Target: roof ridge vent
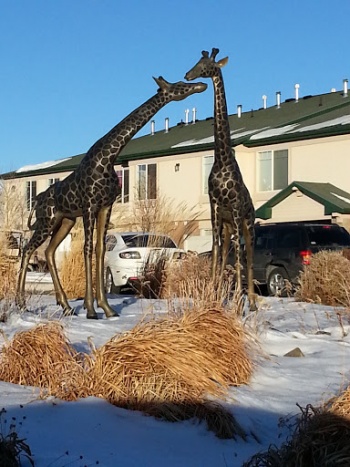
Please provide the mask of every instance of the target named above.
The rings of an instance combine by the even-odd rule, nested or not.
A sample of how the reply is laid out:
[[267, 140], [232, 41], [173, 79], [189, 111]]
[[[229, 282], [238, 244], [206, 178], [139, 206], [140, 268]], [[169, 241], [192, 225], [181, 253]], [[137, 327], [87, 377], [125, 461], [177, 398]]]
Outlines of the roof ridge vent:
[[348, 79], [343, 79], [343, 98], [348, 97]]

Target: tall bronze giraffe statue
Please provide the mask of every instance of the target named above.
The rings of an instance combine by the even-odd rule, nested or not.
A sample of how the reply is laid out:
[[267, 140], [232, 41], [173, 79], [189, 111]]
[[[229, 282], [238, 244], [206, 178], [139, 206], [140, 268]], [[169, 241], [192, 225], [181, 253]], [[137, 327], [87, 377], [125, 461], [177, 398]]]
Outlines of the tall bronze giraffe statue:
[[[35, 231], [23, 252], [18, 281], [16, 302], [20, 309], [25, 309], [25, 281], [27, 269], [31, 255], [45, 240], [51, 236], [49, 244], [45, 252], [48, 267], [53, 280], [57, 303], [62, 306], [65, 315], [74, 314], [74, 310], [70, 306], [59, 279], [55, 259], [55, 253], [58, 246], [70, 232], [78, 217], [83, 217], [85, 239], [84, 252], [86, 287], [84, 305], [87, 310], [87, 318], [97, 319], [97, 314], [94, 308], [94, 300], [92, 282], [92, 266], [93, 234], [96, 223], [96, 297], [97, 305], [104, 310], [106, 317], [119, 316], [107, 302], [104, 284], [104, 270], [105, 238], [113, 204], [120, 191], [118, 180], [114, 167], [121, 151], [130, 140], [163, 106], [172, 101], [180, 101], [195, 93], [203, 92], [208, 86], [203, 83], [195, 83], [191, 84], [182, 82], [169, 83], [163, 77], [154, 78], [159, 88], [156, 94], [132, 112], [90, 148], [77, 168], [63, 180], [57, 182], [36, 197], [34, 205], [36, 220], [29, 228]], [[31, 223], [32, 211], [27, 224]]]
[[215, 62], [216, 56], [220, 50], [213, 47], [211, 55], [206, 51], [202, 51], [202, 57], [194, 67], [185, 75], [185, 79], [192, 80], [199, 77], [212, 79], [214, 90], [214, 163], [208, 181], [213, 236], [212, 257], [212, 277], [215, 281], [218, 266], [221, 260], [220, 275], [221, 280], [226, 264], [231, 238], [233, 242], [235, 251], [235, 265], [237, 289], [242, 291], [242, 265], [240, 239], [243, 234], [245, 241], [247, 265], [248, 297], [251, 311], [256, 309], [253, 279], [254, 227], [255, 217], [255, 210], [248, 190], [244, 183], [235, 155], [232, 145], [223, 77], [221, 69], [228, 61], [228, 57]]

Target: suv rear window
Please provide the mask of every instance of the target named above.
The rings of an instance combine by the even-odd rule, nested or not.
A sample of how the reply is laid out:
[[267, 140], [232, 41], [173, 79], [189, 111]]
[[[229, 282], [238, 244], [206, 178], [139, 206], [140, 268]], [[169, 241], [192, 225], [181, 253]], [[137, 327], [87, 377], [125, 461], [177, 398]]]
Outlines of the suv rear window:
[[309, 240], [311, 245], [320, 246], [336, 245], [345, 246], [350, 246], [350, 238], [348, 233], [344, 229], [340, 228], [335, 228], [329, 225], [322, 226], [307, 226], [306, 229], [308, 234]]

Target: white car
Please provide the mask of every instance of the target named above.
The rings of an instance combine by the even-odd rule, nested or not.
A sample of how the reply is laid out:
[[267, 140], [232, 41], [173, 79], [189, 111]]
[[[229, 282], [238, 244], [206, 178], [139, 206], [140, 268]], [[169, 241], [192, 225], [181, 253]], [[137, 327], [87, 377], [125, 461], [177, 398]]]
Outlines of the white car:
[[145, 232], [111, 232], [106, 235], [105, 272], [105, 285], [107, 293], [119, 293], [124, 286], [137, 286], [140, 282], [141, 277], [144, 273], [146, 265], [156, 263], [159, 258], [165, 258], [170, 261], [181, 259], [186, 254], [184, 250], [179, 248], [169, 236], [156, 234]]

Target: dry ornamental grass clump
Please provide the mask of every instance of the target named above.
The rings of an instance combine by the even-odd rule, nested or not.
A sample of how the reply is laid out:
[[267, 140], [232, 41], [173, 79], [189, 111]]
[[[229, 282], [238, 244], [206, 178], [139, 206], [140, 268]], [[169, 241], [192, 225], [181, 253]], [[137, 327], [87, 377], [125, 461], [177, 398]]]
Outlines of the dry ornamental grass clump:
[[5, 342], [0, 354], [0, 380], [22, 385], [34, 386], [44, 389], [46, 393], [67, 400], [73, 400], [90, 395], [90, 381], [86, 370], [89, 364], [89, 359], [76, 352], [67, 340], [64, 333], [62, 325], [56, 322], [45, 324], [39, 324], [30, 330], [17, 333], [11, 341]]
[[251, 345], [239, 322], [231, 315], [222, 310], [186, 311], [182, 317], [171, 317], [161, 320], [152, 319], [147, 322], [142, 322], [130, 331], [120, 336], [116, 336], [95, 352], [95, 363], [92, 369], [92, 375], [97, 393], [115, 405], [135, 408], [149, 402], [172, 402], [179, 403], [197, 401], [203, 401], [208, 394], [219, 397], [224, 395], [229, 385], [240, 385], [248, 382], [253, 370], [250, 350]]
[[248, 383], [253, 370], [254, 345], [234, 313], [230, 313], [220, 309], [192, 310], [179, 315], [173, 314], [164, 319], [151, 318], [140, 323], [127, 333], [117, 335], [100, 348], [94, 349], [91, 357], [78, 354], [66, 339], [62, 326], [58, 323], [41, 324], [30, 330], [17, 333], [11, 341], [4, 344], [0, 356], [0, 380], [43, 388], [42, 395], [51, 395], [67, 400], [74, 400], [80, 397], [95, 396], [103, 398], [115, 405], [134, 410], [140, 410], [153, 416], [172, 421], [183, 420], [195, 417], [207, 423], [208, 428], [223, 438], [245, 437], [244, 431], [239, 427], [232, 414], [216, 403], [208, 401], [208, 397], [224, 398], [230, 385], [239, 385]]
[[332, 306], [350, 306], [350, 264], [349, 260], [345, 258], [342, 252], [334, 251], [323, 251], [311, 256], [310, 264], [306, 266], [300, 275], [300, 284], [296, 293], [296, 299], [301, 301], [314, 302]]
[[256, 454], [247, 462], [243, 464], [243, 467], [302, 467], [341, 466], [345, 467], [350, 465], [350, 419], [331, 412], [322, 408], [315, 408], [309, 405], [304, 409], [300, 407], [302, 414], [297, 420], [294, 427], [294, 431], [290, 439], [279, 448], [272, 446], [265, 452]]

